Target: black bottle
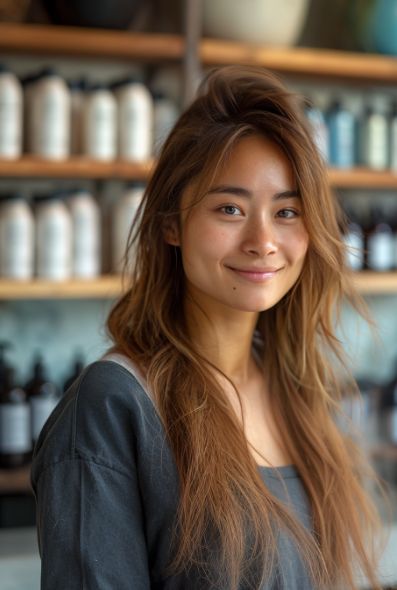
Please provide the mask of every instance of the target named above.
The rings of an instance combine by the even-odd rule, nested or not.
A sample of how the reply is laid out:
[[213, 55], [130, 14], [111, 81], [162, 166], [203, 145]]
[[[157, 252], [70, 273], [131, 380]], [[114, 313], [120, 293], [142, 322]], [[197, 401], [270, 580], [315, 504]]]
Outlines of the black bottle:
[[31, 431], [33, 445], [36, 442], [41, 430], [49, 416], [59, 401], [59, 394], [58, 389], [55, 384], [48, 379], [45, 369], [43, 361], [40, 355], [37, 355], [33, 366], [33, 372], [32, 377], [25, 387], [30, 406], [31, 414]]
[[26, 393], [23, 389], [15, 384], [13, 368], [7, 364], [4, 358], [4, 350], [10, 346], [6, 343], [0, 343], [0, 468], [14, 468], [22, 466], [30, 460], [32, 446], [31, 441], [30, 418], [30, 410]]
[[84, 368], [84, 363], [82, 357], [79, 355], [77, 355], [74, 363], [74, 367], [72, 372], [67, 378], [64, 383], [63, 389], [64, 393], [65, 393], [74, 382], [80, 375]]

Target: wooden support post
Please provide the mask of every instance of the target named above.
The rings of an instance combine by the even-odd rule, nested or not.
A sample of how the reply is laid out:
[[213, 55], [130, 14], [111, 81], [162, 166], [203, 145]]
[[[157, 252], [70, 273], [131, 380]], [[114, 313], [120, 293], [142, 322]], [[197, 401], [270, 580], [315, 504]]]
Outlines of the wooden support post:
[[183, 63], [184, 69], [184, 82], [183, 103], [185, 107], [191, 102], [194, 96], [202, 75], [201, 70], [201, 65], [199, 57], [199, 47], [201, 36], [202, 12], [202, 0], [185, 0], [185, 13], [184, 17], [185, 31], [185, 41], [186, 45]]

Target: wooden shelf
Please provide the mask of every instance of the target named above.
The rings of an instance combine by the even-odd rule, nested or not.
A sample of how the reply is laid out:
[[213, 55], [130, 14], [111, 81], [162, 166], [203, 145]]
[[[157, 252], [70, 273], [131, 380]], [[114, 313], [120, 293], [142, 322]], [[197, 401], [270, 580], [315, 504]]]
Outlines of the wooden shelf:
[[116, 275], [106, 275], [96, 279], [61, 281], [60, 282], [45, 280], [19, 281], [4, 279], [0, 279], [0, 300], [6, 300], [17, 299], [21, 300], [34, 299], [110, 299], [119, 296], [122, 290], [121, 277]]
[[397, 171], [395, 172], [389, 170], [383, 171], [377, 171], [358, 167], [353, 169], [329, 169], [328, 174], [331, 186], [339, 188], [357, 188], [380, 189], [397, 189]]
[[0, 493], [4, 494], [9, 493], [20, 493], [31, 492], [30, 479], [30, 465], [27, 465], [20, 468], [7, 470], [5, 469], [0, 469]]
[[[59, 282], [44, 280], [21, 281], [5, 279], [0, 279], [0, 300], [10, 300], [17, 299], [21, 300], [34, 299], [109, 299], [118, 297], [122, 291], [122, 281], [120, 275], [105, 275], [95, 279], [60, 281]], [[354, 274], [354, 280], [360, 292], [365, 295], [378, 294], [397, 294], [397, 272], [379, 273], [375, 272], [366, 271]]]
[[[43, 25], [0, 23], [0, 50], [4, 52], [56, 56], [87, 57], [97, 59], [107, 58], [121, 60], [162, 61], [183, 59], [185, 48], [185, 41], [182, 35], [142, 33], [127, 31], [116, 31]], [[355, 52], [348, 52], [297, 47], [285, 48], [241, 43], [209, 38], [204, 38], [200, 45], [200, 57], [204, 65], [208, 66], [238, 63], [242, 64], [263, 66], [282, 73], [341, 79], [388, 84], [397, 82], [397, 59], [393, 57]]]
[[83, 157], [73, 157], [66, 160], [58, 161], [52, 161], [41, 158], [30, 156], [24, 156], [17, 160], [0, 160], [0, 178], [32, 178], [99, 179], [147, 180], [153, 165], [153, 161], [143, 162], [144, 163], [123, 161], [105, 162], [93, 160]]
[[[81, 179], [100, 179], [147, 180], [155, 163], [154, 159], [143, 163], [118, 160], [111, 162], [103, 162], [87, 158], [83, 156], [76, 156], [60, 161], [53, 161], [29, 155], [25, 155], [17, 160], [0, 160], [0, 178], [22, 178]], [[397, 189], [397, 172], [388, 171], [377, 171], [358, 167], [353, 169], [329, 169], [328, 175], [331, 186], [338, 188], [360, 188]]]
[[397, 272], [380, 272], [365, 271], [354, 274], [354, 280], [357, 287], [361, 294], [365, 295], [386, 294], [397, 294]]
[[239, 64], [262, 66], [282, 73], [341, 79], [352, 81], [374, 82], [384, 84], [396, 83], [397, 79], [397, 59], [393, 57], [365, 53], [305, 48], [299, 47], [286, 48], [246, 44], [207, 38], [201, 41], [200, 56], [205, 65]]
[[178, 35], [137, 33], [133, 32], [65, 27], [50, 25], [14, 24], [0, 23], [0, 51], [5, 52], [55, 56], [87, 57], [97, 59], [109, 58], [118, 60], [165, 61], [182, 59], [184, 51], [184, 38]]

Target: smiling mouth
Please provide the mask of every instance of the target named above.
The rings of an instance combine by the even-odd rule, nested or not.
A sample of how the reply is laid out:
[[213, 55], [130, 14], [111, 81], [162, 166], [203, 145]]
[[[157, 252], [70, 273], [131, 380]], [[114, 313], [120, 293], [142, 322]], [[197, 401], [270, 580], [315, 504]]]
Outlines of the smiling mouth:
[[282, 269], [280, 268], [256, 269], [240, 269], [232, 267], [226, 267], [228, 268], [239, 276], [252, 282], [264, 282], [269, 280], [275, 277], [277, 273]]

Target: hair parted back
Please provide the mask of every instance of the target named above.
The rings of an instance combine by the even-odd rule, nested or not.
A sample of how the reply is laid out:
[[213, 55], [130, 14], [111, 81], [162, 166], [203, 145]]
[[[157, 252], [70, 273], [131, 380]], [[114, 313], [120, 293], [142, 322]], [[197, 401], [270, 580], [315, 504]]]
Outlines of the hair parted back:
[[[214, 587], [236, 590], [240, 587], [259, 588], [277, 563], [277, 529], [286, 529], [296, 541], [316, 588], [356, 589], [355, 570], [361, 570], [375, 589], [381, 589], [375, 574], [376, 552], [371, 543], [379, 526], [378, 516], [364, 489], [364, 477], [375, 477], [352, 438], [344, 437], [333, 421], [340, 396], [334, 365], [336, 360], [343, 364], [343, 355], [334, 331], [336, 312], [344, 296], [359, 305], [344, 265], [344, 247], [340, 237], [340, 213], [328, 186], [325, 167], [310, 137], [299, 98], [287, 90], [275, 76], [260, 68], [229, 66], [211, 72], [203, 82], [193, 103], [187, 108], [168, 137], [146, 189], [136, 226], [130, 236], [130, 248], [134, 242], [135, 264], [128, 272], [129, 287], [109, 314], [108, 328], [116, 349], [134, 360], [145, 372], [174, 455], [180, 479], [180, 501], [171, 573], [196, 566]], [[239, 421], [220, 386], [213, 367], [191, 346], [184, 319], [184, 274], [179, 248], [165, 243], [164, 228], [171, 219], [179, 220], [181, 195], [193, 182], [199, 200], [238, 141], [244, 136], [259, 134], [277, 143], [289, 158], [301, 197], [305, 224], [309, 235], [309, 247], [302, 273], [294, 287], [272, 308], [260, 314], [257, 329], [262, 339], [263, 363], [272, 387], [273, 411], [287, 451], [300, 474], [312, 508], [313, 534], [303, 528], [293, 515], [264, 486]], [[208, 538], [217, 540], [210, 547]], [[247, 554], [247, 534], [250, 548]]]

